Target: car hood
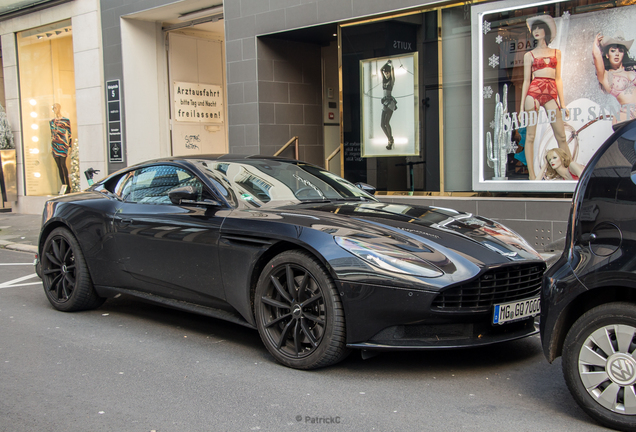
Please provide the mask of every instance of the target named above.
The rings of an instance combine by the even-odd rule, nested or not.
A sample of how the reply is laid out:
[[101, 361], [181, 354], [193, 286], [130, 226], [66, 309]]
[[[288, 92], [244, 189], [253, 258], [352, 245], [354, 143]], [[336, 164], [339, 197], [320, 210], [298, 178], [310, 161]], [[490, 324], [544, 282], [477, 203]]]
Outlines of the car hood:
[[466, 252], [470, 249], [469, 255], [480, 257], [490, 264], [497, 261], [502, 262], [529, 260], [542, 260], [541, 256], [520, 236], [497, 222], [478, 216], [440, 207], [418, 206], [373, 202], [351, 202], [335, 203], [311, 203], [278, 208], [274, 211], [287, 218], [296, 216], [294, 224], [316, 227], [315, 217], [343, 228], [333, 232], [333, 236], [359, 236], [361, 232], [366, 238], [375, 237], [410, 243], [415, 241], [437, 250], [444, 249]]

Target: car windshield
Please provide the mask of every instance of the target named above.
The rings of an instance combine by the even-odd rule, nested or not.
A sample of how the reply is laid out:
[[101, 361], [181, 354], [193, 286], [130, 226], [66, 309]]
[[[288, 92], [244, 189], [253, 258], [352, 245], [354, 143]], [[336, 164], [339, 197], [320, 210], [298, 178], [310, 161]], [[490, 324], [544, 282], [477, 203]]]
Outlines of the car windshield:
[[346, 180], [314, 165], [293, 161], [246, 159], [238, 161], [214, 160], [192, 160], [210, 179], [225, 197], [233, 204], [238, 206], [242, 202], [254, 207], [294, 204], [305, 202], [360, 201], [377, 201], [373, 197]]

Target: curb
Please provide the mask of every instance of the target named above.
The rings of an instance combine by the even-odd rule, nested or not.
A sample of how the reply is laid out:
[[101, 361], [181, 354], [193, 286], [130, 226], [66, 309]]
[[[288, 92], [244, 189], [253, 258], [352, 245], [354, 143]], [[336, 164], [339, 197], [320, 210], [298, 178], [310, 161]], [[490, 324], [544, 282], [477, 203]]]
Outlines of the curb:
[[0, 245], [0, 247], [4, 247], [6, 249], [18, 251], [22, 252], [26, 252], [36, 254], [38, 253], [38, 246], [16, 243], [10, 243], [8, 244]]

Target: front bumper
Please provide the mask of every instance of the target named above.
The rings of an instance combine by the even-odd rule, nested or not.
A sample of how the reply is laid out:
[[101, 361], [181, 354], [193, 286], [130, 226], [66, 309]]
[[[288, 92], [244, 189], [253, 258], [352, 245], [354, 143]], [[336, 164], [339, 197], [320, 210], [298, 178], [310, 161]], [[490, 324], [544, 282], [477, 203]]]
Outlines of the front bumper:
[[346, 320], [347, 346], [353, 348], [388, 350], [442, 349], [483, 346], [522, 338], [538, 333], [538, 319], [528, 318], [518, 321], [501, 325], [492, 325], [492, 311], [476, 313], [466, 312], [437, 312], [430, 306], [439, 292], [403, 289], [366, 284], [335, 281], [342, 299]]

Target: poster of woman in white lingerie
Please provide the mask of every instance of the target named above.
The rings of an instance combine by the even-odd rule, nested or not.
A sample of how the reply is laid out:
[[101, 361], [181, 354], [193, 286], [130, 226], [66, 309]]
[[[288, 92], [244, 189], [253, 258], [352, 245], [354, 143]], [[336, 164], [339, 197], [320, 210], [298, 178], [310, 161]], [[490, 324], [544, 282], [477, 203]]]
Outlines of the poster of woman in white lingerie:
[[[509, 80], [508, 112], [503, 114], [499, 131], [510, 130], [510, 145], [506, 136], [499, 134], [500, 146], [505, 145], [504, 153], [513, 154], [508, 159], [508, 166], [490, 179], [485, 175], [483, 180], [569, 181], [574, 184], [597, 149], [613, 132], [613, 125], [636, 118], [636, 45], [632, 45], [636, 37], [636, 5], [579, 13], [579, 8], [568, 9], [569, 1], [552, 8], [529, 8], [506, 25], [490, 26], [488, 14], [484, 15], [485, 28], [483, 32], [484, 57], [488, 58], [487, 48], [499, 44], [499, 51], [488, 65], [484, 64], [484, 76], [497, 72], [500, 80], [504, 69]], [[494, 114], [488, 115], [488, 105], [484, 103], [483, 149], [487, 149], [483, 164], [496, 157], [492, 126]], [[523, 168], [523, 175], [515, 177], [511, 175], [510, 162], [514, 157], [514, 163]], [[504, 25], [504, 20], [495, 20], [502, 15], [492, 15], [490, 19]], [[495, 57], [498, 71], [487, 71], [493, 67]], [[482, 91], [485, 99], [488, 91]]]

